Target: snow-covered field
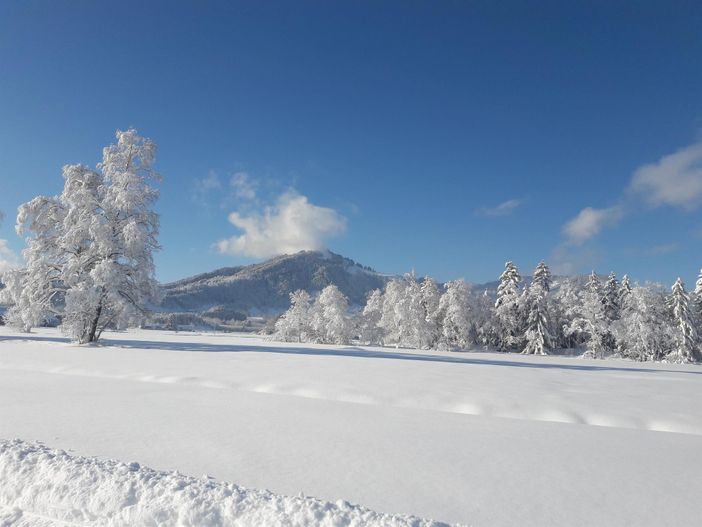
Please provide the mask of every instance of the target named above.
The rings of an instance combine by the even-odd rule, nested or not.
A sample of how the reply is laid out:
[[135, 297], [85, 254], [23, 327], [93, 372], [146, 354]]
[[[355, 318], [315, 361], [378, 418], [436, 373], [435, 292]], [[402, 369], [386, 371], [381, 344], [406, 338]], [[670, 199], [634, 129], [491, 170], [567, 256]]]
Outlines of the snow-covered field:
[[[26, 518], [61, 518], [83, 525], [86, 520], [100, 521], [99, 510], [134, 525], [137, 511], [158, 498], [168, 506], [235, 514], [237, 499], [261, 507], [255, 515], [277, 510], [278, 516], [241, 516], [241, 524], [270, 525], [275, 517], [283, 524], [313, 524], [325, 518], [330, 525], [360, 524], [364, 519], [391, 525], [412, 522], [406, 518], [381, 516], [336, 500], [344, 499], [384, 513], [405, 514], [478, 526], [523, 525], [578, 525], [697, 526], [702, 516], [702, 373], [701, 367], [478, 353], [448, 353], [273, 343], [251, 335], [173, 333], [150, 331], [106, 334], [103, 346], [72, 346], [55, 330], [43, 329], [25, 336], [0, 327], [0, 439], [39, 440], [70, 455], [19, 442], [0, 444], [0, 525], [34, 524]], [[185, 474], [196, 478], [151, 472], [142, 466]], [[282, 520], [286, 506], [302, 512]], [[297, 496], [301, 493], [331, 502], [277, 496]], [[74, 466], [91, 472], [71, 478]], [[217, 480], [275, 493], [246, 490]], [[100, 461], [89, 461], [79, 456], [97, 456]]]

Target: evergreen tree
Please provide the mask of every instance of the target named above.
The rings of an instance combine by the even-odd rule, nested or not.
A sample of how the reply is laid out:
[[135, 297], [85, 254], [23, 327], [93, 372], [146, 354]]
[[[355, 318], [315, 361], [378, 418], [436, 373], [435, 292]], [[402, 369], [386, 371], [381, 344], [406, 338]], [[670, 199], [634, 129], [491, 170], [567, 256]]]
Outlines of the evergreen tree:
[[602, 299], [604, 316], [607, 321], [612, 322], [619, 319], [620, 313], [620, 304], [621, 288], [617, 280], [615, 273], [611, 272], [608, 276], [607, 280], [604, 285]]
[[517, 344], [521, 335], [520, 328], [521, 330], [519, 307], [519, 285], [521, 281], [521, 277], [516, 266], [511, 261], [505, 262], [505, 269], [499, 279], [499, 284], [497, 290], [497, 296], [495, 304], [495, 314], [498, 326], [499, 342], [499, 349], [505, 351], [514, 348]]
[[671, 311], [674, 324], [677, 330], [675, 348], [666, 358], [672, 362], [683, 363], [694, 362], [697, 358], [697, 337], [692, 323], [692, 319], [689, 307], [689, 297], [686, 292], [682, 281], [679, 277], [672, 287], [672, 291], [668, 301], [668, 305]]
[[526, 346], [522, 352], [524, 354], [532, 354], [547, 355], [547, 350], [551, 344], [551, 337], [549, 327], [549, 315], [547, 301], [548, 294], [551, 286], [551, 274], [547, 265], [542, 260], [535, 269], [531, 285], [529, 286], [526, 305], [528, 306], [527, 317], [527, 329], [525, 333]]
[[694, 314], [698, 321], [698, 323], [702, 323], [702, 268], [695, 284], [695, 288], [692, 295], [691, 301], [694, 307], [693, 308]]
[[632, 289], [629, 278], [626, 273], [622, 278], [622, 280], [619, 289], [619, 305], [622, 309], [626, 303], [628, 296], [632, 293]]
[[616, 348], [616, 340], [611, 328], [614, 322], [619, 319], [621, 314], [620, 297], [620, 286], [617, 280], [615, 273], [610, 272], [602, 290], [602, 298], [604, 321], [606, 328], [603, 338], [603, 346], [609, 351], [614, 351]]

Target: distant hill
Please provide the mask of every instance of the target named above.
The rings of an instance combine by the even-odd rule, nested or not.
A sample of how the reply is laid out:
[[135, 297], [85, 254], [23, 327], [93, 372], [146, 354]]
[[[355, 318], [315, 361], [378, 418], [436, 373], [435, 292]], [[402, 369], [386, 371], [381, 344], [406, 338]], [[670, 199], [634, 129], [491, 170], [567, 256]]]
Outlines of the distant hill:
[[224, 268], [163, 285], [164, 296], [160, 304], [160, 310], [180, 312], [203, 313], [207, 312], [238, 313], [246, 315], [277, 314], [289, 308], [289, 292], [302, 289], [314, 294], [330, 284], [335, 284], [348, 298], [351, 305], [364, 305], [367, 293], [376, 288], [383, 288], [391, 276], [381, 274], [350, 259], [327, 251], [303, 251], [292, 255], [283, 255], [261, 263], [244, 266]]

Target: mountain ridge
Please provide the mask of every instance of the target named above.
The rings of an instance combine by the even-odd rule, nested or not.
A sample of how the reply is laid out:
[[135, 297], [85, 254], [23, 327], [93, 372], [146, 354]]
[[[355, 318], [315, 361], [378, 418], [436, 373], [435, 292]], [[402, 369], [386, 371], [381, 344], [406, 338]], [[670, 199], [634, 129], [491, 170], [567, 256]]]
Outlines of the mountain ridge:
[[162, 285], [163, 297], [159, 305], [162, 310], [201, 313], [216, 307], [249, 315], [262, 314], [277, 314], [288, 308], [290, 291], [303, 289], [313, 294], [330, 284], [335, 284], [347, 297], [352, 305], [362, 305], [369, 291], [383, 287], [393, 275], [384, 275], [349, 258], [327, 251], [302, 251], [291, 255], [282, 255], [263, 262], [244, 266], [224, 267], [171, 282]]

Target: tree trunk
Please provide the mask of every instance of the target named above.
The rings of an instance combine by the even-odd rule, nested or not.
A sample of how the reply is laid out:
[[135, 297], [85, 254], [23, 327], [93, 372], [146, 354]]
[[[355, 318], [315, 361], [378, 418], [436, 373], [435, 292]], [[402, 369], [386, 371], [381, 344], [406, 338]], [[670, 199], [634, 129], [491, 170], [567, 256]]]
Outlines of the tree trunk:
[[98, 325], [102, 310], [102, 302], [100, 302], [96, 311], [95, 317], [93, 319], [90, 325], [88, 337], [87, 342], [95, 342], [99, 336], [97, 332]]

